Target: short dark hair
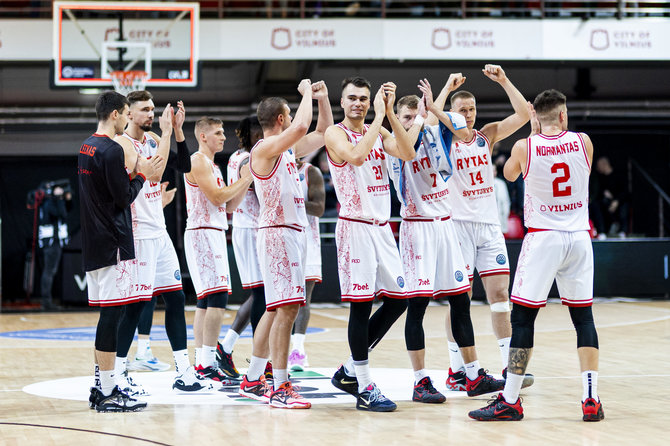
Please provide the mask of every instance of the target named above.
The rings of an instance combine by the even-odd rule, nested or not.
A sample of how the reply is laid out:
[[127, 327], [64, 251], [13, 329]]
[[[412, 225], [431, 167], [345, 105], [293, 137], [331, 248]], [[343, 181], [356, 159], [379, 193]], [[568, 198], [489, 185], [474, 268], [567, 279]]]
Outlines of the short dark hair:
[[464, 90], [460, 90], [452, 95], [450, 101], [452, 108], [455, 101], [460, 98], [463, 99], [475, 99], [475, 97], [471, 92]]
[[397, 103], [397, 111], [399, 111], [401, 107], [405, 106], [406, 107], [410, 109], [418, 109], [419, 102], [420, 98], [416, 95], [408, 95], [400, 98]]
[[96, 101], [95, 109], [97, 118], [99, 122], [108, 120], [112, 112], [115, 110], [122, 113], [126, 105], [130, 105], [127, 98], [121, 94], [114, 91], [106, 91], [99, 95]]
[[361, 88], [366, 87], [370, 91], [372, 91], [371, 84], [368, 80], [362, 77], [358, 76], [351, 76], [353, 77], [348, 77], [343, 80], [341, 86], [343, 91], [347, 85], [351, 84], [356, 87]]
[[273, 127], [278, 116], [284, 114], [287, 102], [284, 98], [278, 97], [270, 97], [262, 100], [257, 107], [257, 118], [260, 124], [263, 129], [268, 129]]
[[153, 95], [149, 92], [145, 90], [141, 90], [139, 91], [133, 91], [129, 93], [128, 93], [127, 97], [130, 105], [134, 104], [136, 102], [144, 101], [153, 100]]
[[262, 128], [256, 115], [252, 115], [242, 119], [235, 130], [235, 133], [239, 141], [238, 148], [243, 149], [250, 150], [254, 143], [254, 134], [260, 132], [262, 138]]
[[552, 89], [548, 89], [537, 95], [533, 103], [533, 106], [539, 118], [546, 121], [550, 121], [558, 119], [557, 108], [566, 104], [567, 100], [566, 96], [558, 90]]
[[198, 141], [199, 139], [199, 134], [205, 131], [208, 127], [216, 125], [221, 127], [223, 124], [222, 120], [206, 116], [203, 116], [196, 121], [194, 129], [195, 136]]

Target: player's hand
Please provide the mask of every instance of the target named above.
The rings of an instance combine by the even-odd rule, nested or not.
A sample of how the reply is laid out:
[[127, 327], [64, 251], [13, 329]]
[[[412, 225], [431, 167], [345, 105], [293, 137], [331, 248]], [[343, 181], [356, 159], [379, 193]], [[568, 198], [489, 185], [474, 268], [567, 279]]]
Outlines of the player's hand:
[[381, 86], [375, 95], [373, 104], [374, 110], [376, 115], [385, 115], [386, 112], [385, 107], [385, 95], [383, 90], [383, 86]]
[[465, 83], [466, 79], [461, 73], [451, 73], [446, 83], [446, 87], [448, 92], [452, 92], [454, 91]]
[[531, 128], [530, 136], [532, 136], [541, 133], [541, 126], [539, 121], [535, 110], [531, 102], [527, 100], [527, 105], [529, 112]]
[[308, 79], [302, 79], [298, 86], [298, 90], [301, 95], [304, 96], [306, 92], [310, 91], [311, 93], [311, 81]]
[[482, 71], [485, 76], [494, 81], [500, 83], [506, 79], [506, 75], [504, 71], [500, 65], [487, 64]]
[[174, 111], [171, 105], [168, 103], [162, 113], [159, 119], [159, 123], [161, 130], [162, 134], [169, 133], [172, 131], [172, 126], [174, 114]]
[[425, 102], [425, 106], [427, 110], [431, 110], [434, 105], [433, 98], [433, 94], [431, 86], [428, 80], [424, 78], [424, 79], [420, 80], [418, 86], [419, 90], [423, 93], [423, 97]]
[[318, 99], [316, 100], [324, 99], [328, 99], [328, 92], [327, 87], [324, 81], [322, 80], [311, 85], [312, 89], [312, 95], [313, 99]]
[[181, 129], [185, 120], [185, 110], [184, 106], [183, 101], [178, 101], [177, 106], [177, 112], [173, 114], [172, 123], [172, 127], [175, 129]]
[[424, 96], [419, 100], [418, 107], [418, 111], [417, 116], [420, 116], [424, 118], [424, 120], [428, 116], [426, 104], [426, 97]]
[[138, 156], [135, 171], [137, 174], [141, 174], [147, 179], [154, 176], [159, 173], [163, 170], [165, 163], [165, 159], [158, 155], [157, 155], [148, 160], [142, 156]]
[[381, 85], [384, 93], [384, 99], [385, 107], [387, 115], [394, 114], [394, 107], [396, 96], [396, 85], [392, 82], [387, 82]]
[[161, 191], [162, 207], [164, 208], [174, 200], [177, 191], [176, 187], [169, 190], [166, 190], [170, 182], [166, 181], [161, 183]]

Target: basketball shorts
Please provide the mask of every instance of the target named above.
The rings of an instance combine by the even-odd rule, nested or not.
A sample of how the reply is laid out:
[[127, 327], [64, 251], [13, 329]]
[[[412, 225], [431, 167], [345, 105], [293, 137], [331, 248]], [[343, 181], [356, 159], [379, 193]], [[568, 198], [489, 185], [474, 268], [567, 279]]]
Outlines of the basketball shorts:
[[437, 298], [464, 293], [470, 291], [470, 284], [452, 220], [438, 221], [417, 221], [403, 220], [400, 226], [400, 252], [403, 264], [406, 287], [409, 297], [415, 297], [420, 296]]
[[401, 259], [392, 231], [389, 225], [378, 226], [360, 222], [338, 219], [336, 226], [336, 241], [338, 256], [338, 272], [341, 291], [342, 301], [368, 301], [380, 296], [385, 296], [393, 298], [407, 298], [406, 288]]
[[256, 248], [256, 242], [258, 229], [254, 228], [239, 228], [233, 227], [232, 232], [232, 240], [235, 259], [243, 289], [248, 289], [256, 287], [263, 286], [263, 282]]
[[185, 230], [184, 241], [185, 256], [197, 298], [202, 299], [211, 294], [218, 293], [227, 293], [230, 289], [230, 278], [225, 231], [212, 228]]
[[257, 251], [263, 280], [265, 287], [266, 310], [271, 311], [282, 306], [296, 304], [304, 305], [306, 301], [305, 294], [305, 281], [304, 266], [306, 259], [306, 243], [305, 232], [285, 227], [270, 227], [257, 230]]
[[564, 305], [576, 307], [592, 305], [593, 297], [593, 280], [594, 272], [592, 242], [587, 231], [567, 232], [550, 230], [548, 231], [530, 232], [524, 237], [515, 275], [511, 298], [512, 302], [529, 307], [542, 307], [546, 305], [547, 297], [555, 278], [561, 299]]
[[499, 225], [466, 221], [454, 220], [454, 225], [470, 281], [474, 276], [475, 267], [481, 277], [504, 274], [509, 276], [509, 263], [505, 241]]
[[134, 280], [137, 275], [137, 262], [135, 258], [131, 260], [120, 261], [115, 265], [109, 266], [86, 272], [86, 277], [88, 292], [88, 301], [90, 306], [113, 306], [124, 305], [137, 302], [141, 300], [134, 294], [135, 286]]

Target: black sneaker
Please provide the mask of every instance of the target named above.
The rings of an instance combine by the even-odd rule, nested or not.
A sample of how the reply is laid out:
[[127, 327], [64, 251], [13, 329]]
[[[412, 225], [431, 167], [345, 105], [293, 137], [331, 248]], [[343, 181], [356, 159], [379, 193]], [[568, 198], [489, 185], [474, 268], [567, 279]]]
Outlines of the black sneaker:
[[517, 421], [523, 419], [523, 410], [520, 397], [513, 405], [506, 402], [501, 393], [497, 396], [489, 401], [489, 405], [483, 408], [469, 412], [469, 417], [479, 421]]
[[147, 406], [147, 402], [140, 401], [131, 397], [116, 386], [109, 396], [105, 396], [100, 393], [100, 397], [95, 406], [96, 412], [134, 412], [143, 410]]
[[343, 364], [337, 370], [331, 379], [331, 383], [337, 388], [358, 398], [358, 382], [356, 376], [352, 377], [346, 374], [345, 368]]
[[356, 407], [359, 410], [364, 410], [376, 412], [390, 412], [396, 410], [397, 406], [396, 404], [384, 396], [376, 385], [377, 384], [372, 383], [362, 392], [358, 395]]
[[218, 382], [223, 386], [238, 385], [240, 382], [239, 378], [236, 380], [229, 377], [225, 374], [217, 367], [207, 366], [209, 367], [203, 367], [200, 365], [195, 368], [196, 373], [199, 377], [212, 380]]
[[431, 403], [442, 403], [446, 401], [446, 397], [435, 389], [430, 378], [428, 377], [423, 377], [414, 387], [413, 395], [412, 400], [416, 402]]
[[[534, 375], [526, 373], [523, 380], [521, 388], [526, 388], [532, 386], [534, 382]], [[507, 376], [507, 366], [502, 372], [503, 379], [506, 380]]]
[[446, 386], [448, 390], [453, 391], [465, 391], [467, 383], [465, 371], [461, 369], [455, 372], [450, 368], [448, 373], [448, 377], [446, 381]]
[[216, 357], [217, 362], [219, 367], [225, 374], [231, 378], [236, 379], [240, 379], [240, 374], [237, 370], [234, 364], [232, 357], [232, 351], [230, 354], [225, 352], [223, 349], [222, 344], [217, 342]]
[[96, 387], [91, 387], [90, 389], [89, 404], [89, 408], [91, 409], [95, 409], [96, 403], [100, 398], [104, 397], [101, 391]]
[[466, 385], [467, 395], [471, 397], [502, 390], [504, 389], [505, 384], [505, 380], [497, 380], [487, 373], [488, 372], [481, 367], [478, 372], [478, 376], [475, 380], [471, 380], [466, 377], [467, 383]]

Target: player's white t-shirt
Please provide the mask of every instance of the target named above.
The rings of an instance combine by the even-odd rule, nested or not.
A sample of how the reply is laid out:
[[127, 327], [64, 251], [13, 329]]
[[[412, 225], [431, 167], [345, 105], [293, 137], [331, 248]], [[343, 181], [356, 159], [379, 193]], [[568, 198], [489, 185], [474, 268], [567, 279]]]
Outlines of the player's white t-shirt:
[[[197, 184], [191, 183], [184, 174], [187, 214], [186, 229], [213, 228], [225, 230], [228, 228], [225, 204], [217, 206], [212, 203]], [[219, 167], [211, 160], [207, 159], [219, 189], [225, 187], [225, 183]], [[197, 153], [191, 156], [205, 156]]]
[[[267, 175], [259, 175], [251, 169], [252, 161], [248, 162], [254, 178], [255, 191], [259, 201], [260, 209], [258, 223], [259, 228], [278, 226], [286, 226], [301, 230], [307, 226], [307, 221], [305, 209], [305, 200], [299, 177], [293, 149], [289, 149], [280, 155], [272, 171]], [[250, 156], [252, 160], [254, 149], [264, 141], [260, 139], [252, 149]]]
[[[335, 163], [329, 156], [330, 169], [340, 207], [339, 216], [347, 218], [368, 220], [387, 221], [390, 217], [390, 187], [387, 170], [386, 155], [383, 149], [383, 142], [380, 134], [377, 138], [367, 158], [361, 166], [355, 166], [345, 161], [341, 163]], [[335, 124], [345, 131], [349, 140], [354, 146], [360, 142], [364, 135], [350, 130], [341, 123]], [[365, 124], [365, 130], [369, 130], [369, 125]]]
[[452, 209], [452, 217], [457, 220], [468, 221], [500, 225], [494, 191], [493, 170], [491, 165], [490, 144], [486, 136], [480, 132], [475, 130], [471, 141], [459, 141], [452, 144], [451, 151], [451, 163], [454, 170], [449, 184], [450, 188], [449, 198]]
[[528, 138], [526, 172], [524, 176], [525, 186], [524, 212], [525, 224], [528, 228], [543, 229], [553, 229], [563, 231], [589, 230], [588, 213], [588, 185], [590, 170], [590, 164], [584, 141], [579, 133], [564, 131], [558, 135], [550, 136], [539, 134]]
[[[233, 213], [232, 221], [233, 227], [240, 228], [258, 228], [259, 203], [254, 189], [250, 187], [246, 192], [245, 196], [241, 203], [236, 208]], [[239, 180], [239, 166], [242, 161], [249, 157], [249, 153], [243, 150], [239, 150], [232, 154], [228, 163], [227, 170], [228, 186]]]
[[[131, 205], [133, 236], [135, 240], [157, 238], [166, 233], [166, 229], [162, 204], [162, 195], [160, 182], [154, 182], [146, 180], [141, 191]], [[123, 136], [130, 141], [138, 154], [148, 159], [156, 155], [158, 147], [158, 142], [147, 133], [145, 133], [142, 141], [138, 141], [124, 132]]]

